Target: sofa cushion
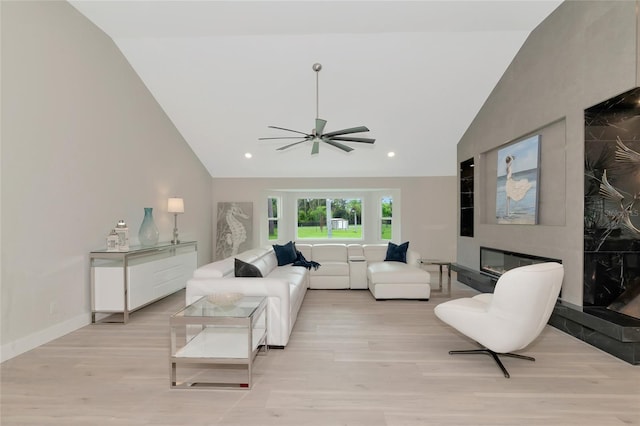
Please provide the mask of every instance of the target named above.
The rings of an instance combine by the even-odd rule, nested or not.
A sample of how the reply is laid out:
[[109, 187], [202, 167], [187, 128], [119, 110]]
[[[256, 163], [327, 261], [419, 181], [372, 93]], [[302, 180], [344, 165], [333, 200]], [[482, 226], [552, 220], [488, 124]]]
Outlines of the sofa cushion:
[[270, 278], [281, 279], [290, 283], [300, 283], [300, 280], [305, 278], [307, 274], [306, 268], [298, 266], [290, 266], [288, 265], [283, 267], [279, 267], [273, 270], [267, 277]]
[[321, 268], [317, 269], [318, 270], [312, 269], [311, 272], [311, 276], [342, 276], [349, 277], [349, 264], [346, 262], [331, 262], [323, 261]]
[[194, 278], [221, 278], [227, 276], [232, 275], [234, 270], [234, 264], [233, 257], [224, 259], [201, 266], [196, 270], [193, 275]]
[[385, 261], [394, 261], [398, 262], [407, 263], [406, 257], [409, 244], [408, 240], [407, 242], [397, 245], [389, 241], [385, 259]]
[[383, 283], [405, 283], [421, 283], [428, 284], [430, 281], [430, 276], [428, 272], [418, 267], [398, 262], [376, 262], [367, 266], [367, 275], [369, 282], [374, 284]]
[[249, 263], [243, 261], [236, 258], [234, 261], [234, 273], [235, 277], [253, 277], [262, 278], [263, 276], [260, 270], [255, 266]]
[[273, 247], [278, 262], [278, 266], [282, 266], [290, 264], [297, 260], [297, 252], [294, 242], [290, 241], [284, 245], [279, 245], [275, 244]]
[[318, 262], [324, 266], [328, 262], [348, 262], [347, 249], [346, 244], [333, 244], [314, 244], [312, 247], [312, 253], [311, 260]]

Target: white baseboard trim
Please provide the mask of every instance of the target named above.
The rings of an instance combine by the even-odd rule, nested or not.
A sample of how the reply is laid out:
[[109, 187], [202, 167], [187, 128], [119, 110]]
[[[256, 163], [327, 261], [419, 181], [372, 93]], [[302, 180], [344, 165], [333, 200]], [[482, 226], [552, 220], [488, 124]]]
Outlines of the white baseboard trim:
[[50, 327], [14, 341], [0, 346], [0, 363], [10, 359], [67, 334], [92, 323], [90, 314], [83, 314], [54, 325]]

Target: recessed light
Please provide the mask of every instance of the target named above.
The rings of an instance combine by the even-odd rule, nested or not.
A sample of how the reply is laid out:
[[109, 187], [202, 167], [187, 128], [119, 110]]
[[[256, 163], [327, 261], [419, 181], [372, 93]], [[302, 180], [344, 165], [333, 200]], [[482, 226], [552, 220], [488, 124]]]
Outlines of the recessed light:
[[249, 152], [248, 152], [244, 154], [245, 158], [249, 159], [252, 158], [252, 154]]
[[388, 152], [387, 154], [388, 158], [389, 156], [390, 158], [395, 156], [395, 152], [391, 151], [392, 152]]

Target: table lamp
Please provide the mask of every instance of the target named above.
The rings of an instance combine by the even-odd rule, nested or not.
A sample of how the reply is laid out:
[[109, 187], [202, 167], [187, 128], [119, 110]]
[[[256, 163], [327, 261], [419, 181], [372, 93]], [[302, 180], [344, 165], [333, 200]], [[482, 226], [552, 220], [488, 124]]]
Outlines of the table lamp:
[[168, 212], [174, 214], [174, 221], [173, 238], [171, 241], [172, 244], [177, 244], [180, 242], [178, 238], [177, 217], [178, 214], [184, 213], [184, 202], [182, 198], [174, 198], [168, 198]]

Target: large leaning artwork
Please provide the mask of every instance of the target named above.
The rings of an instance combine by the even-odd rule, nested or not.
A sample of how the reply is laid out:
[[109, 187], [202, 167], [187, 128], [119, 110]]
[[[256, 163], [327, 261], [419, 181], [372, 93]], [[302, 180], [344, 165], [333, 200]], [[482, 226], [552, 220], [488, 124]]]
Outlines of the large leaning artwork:
[[539, 156], [540, 136], [536, 135], [502, 148], [498, 151], [496, 211], [497, 222], [501, 224], [537, 224], [539, 165]]
[[251, 247], [253, 238], [253, 221], [252, 202], [219, 202], [217, 210], [216, 245], [215, 260], [220, 260], [237, 254]]

